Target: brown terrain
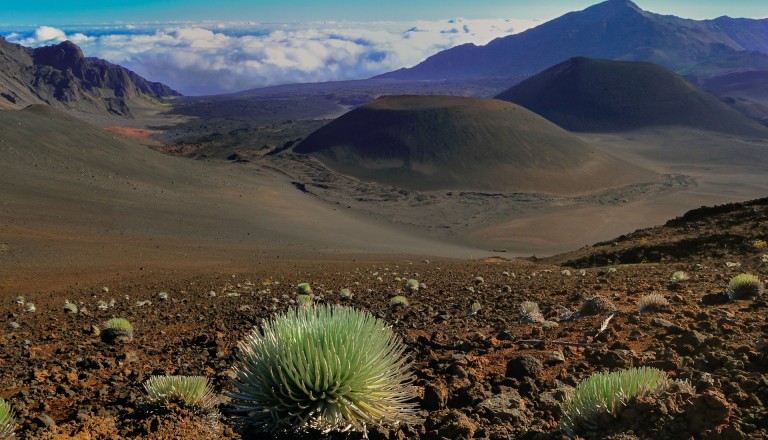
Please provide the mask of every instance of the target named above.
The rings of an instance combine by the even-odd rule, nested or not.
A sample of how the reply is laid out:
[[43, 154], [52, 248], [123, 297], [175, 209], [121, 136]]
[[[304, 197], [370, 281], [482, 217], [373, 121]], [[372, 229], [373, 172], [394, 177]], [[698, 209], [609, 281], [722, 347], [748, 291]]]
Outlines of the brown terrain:
[[[340, 174], [309, 158], [286, 152], [245, 162], [189, 159], [162, 154], [121, 137], [147, 134], [138, 128], [104, 130], [47, 107], [37, 106], [0, 113], [0, 149], [5, 158], [0, 217], [0, 310], [7, 320], [0, 333], [0, 396], [15, 407], [19, 438], [62, 439], [271, 438], [242, 428], [231, 412], [229, 376], [237, 341], [264, 318], [296, 306], [295, 285], [309, 281], [327, 302], [363, 308], [386, 320], [409, 347], [423, 423], [391, 430], [371, 427], [369, 439], [559, 438], [560, 404], [566, 391], [593, 372], [642, 365], [660, 368], [696, 387], [695, 393], [677, 393], [631, 403], [621, 416], [579, 433], [583, 438], [761, 438], [768, 435], [764, 371], [767, 365], [764, 297], [730, 302], [724, 292], [730, 276], [749, 271], [765, 279], [768, 200], [694, 211], [661, 227], [625, 234], [662, 216], [699, 204], [765, 193], [765, 146], [761, 141], [692, 130], [661, 128], [624, 133], [579, 135], [585, 145], [669, 177], [665, 180], [573, 195], [538, 193], [400, 190]], [[205, 375], [213, 381], [223, 416], [216, 427], [179, 408], [147, 415], [140, 407], [143, 381], [156, 374]], [[97, 333], [102, 322], [120, 316], [135, 324], [135, 338], [124, 345], [107, 345]], [[650, 293], [661, 293], [671, 304], [657, 313], [639, 314], [636, 301]], [[536, 300], [549, 324], [520, 322], [520, 303]], [[516, 255], [578, 249], [589, 241], [602, 243], [538, 261], [509, 259]], [[410, 294], [396, 278], [418, 278], [427, 288]], [[396, 294], [407, 294], [410, 306], [391, 311], [388, 300]], [[475, 211], [473, 220], [436, 229], [437, 221], [454, 221]], [[687, 271], [691, 280], [674, 284], [669, 278], [677, 270]], [[37, 306], [32, 314], [17, 303], [18, 295]], [[354, 292], [352, 300], [342, 301], [337, 292], [346, 286]], [[64, 311], [65, 300], [78, 305], [78, 314]], [[475, 316], [467, 312], [473, 301], [483, 306]], [[275, 438], [323, 437], [311, 432]], [[504, 253], [491, 251], [498, 245], [520, 248]], [[115, 303], [104, 311], [97, 307], [98, 300]], [[338, 434], [336, 438], [360, 438], [360, 434]], [[598, 329], [613, 314], [604, 331]]]
[[[593, 372], [652, 365], [696, 388], [631, 402], [621, 414], [579, 432], [581, 438], [743, 439], [768, 437], [766, 297], [730, 301], [724, 292], [730, 277], [746, 271], [766, 279], [768, 228], [768, 144], [762, 127], [728, 110], [737, 130], [707, 126], [643, 124], [616, 131], [570, 133], [518, 105], [490, 99], [403, 96], [378, 98], [382, 89], [411, 95], [425, 83], [396, 84], [380, 79], [354, 90], [331, 84], [297, 87], [310, 94], [277, 88], [218, 97], [172, 98], [160, 103], [161, 89], [140, 99], [113, 100], [107, 86], [92, 96], [76, 96], [87, 87], [74, 75], [64, 96], [23, 108], [27, 82], [0, 82], [13, 100], [0, 101], [0, 311], [6, 318], [0, 329], [0, 396], [15, 407], [20, 439], [213, 438], [272, 438], [243, 429], [232, 414], [229, 379], [237, 341], [272, 314], [296, 307], [295, 285], [309, 281], [325, 302], [362, 308], [385, 320], [405, 342], [412, 362], [422, 423], [394, 429], [370, 427], [369, 439], [559, 439], [563, 395]], [[176, 407], [149, 414], [140, 409], [143, 381], [156, 374], [205, 375], [213, 382], [223, 416], [216, 427]], [[48, 65], [34, 64], [34, 52], [2, 42], [4, 56], [57, 79], [73, 59], [84, 71], [103, 68], [122, 79], [129, 73], [87, 58], [68, 44], [41, 52]], [[134, 340], [114, 346], [101, 341], [98, 328], [110, 317], [127, 317], [135, 326]], [[656, 313], [638, 313], [637, 300], [655, 292], [671, 303]], [[521, 322], [520, 303], [536, 300], [547, 322]], [[416, 278], [427, 286], [416, 293], [405, 292], [406, 278]], [[390, 297], [408, 295], [409, 307], [389, 309]], [[710, 96], [696, 111], [726, 111]], [[691, 279], [672, 283], [671, 274], [682, 269]], [[470, 96], [486, 89], [471, 84], [460, 89]], [[25, 312], [18, 298], [36, 304], [36, 312]], [[337, 293], [346, 286], [355, 296], [343, 301]], [[274, 438], [316, 438], [320, 432]], [[64, 311], [66, 300], [78, 306], [77, 314]], [[384, 136], [393, 141], [385, 146], [371, 144]], [[475, 301], [482, 307], [475, 315], [467, 310]], [[359, 433], [329, 435], [358, 440]], [[755, 199], [688, 212], [694, 208]], [[739, 79], [739, 90], [755, 99]], [[99, 300], [114, 304], [98, 309]]]
[[[129, 269], [93, 279], [44, 275], [50, 288], [5, 288], [0, 309], [7, 322], [0, 335], [4, 349], [0, 357], [0, 396], [15, 405], [20, 438], [93, 439], [142, 438], [273, 438], [267, 434], [244, 431], [229, 412], [230, 371], [235, 345], [252, 327], [273, 314], [295, 306], [295, 285], [308, 281], [327, 303], [343, 303], [370, 311], [390, 323], [409, 348], [423, 422], [393, 430], [371, 427], [369, 439], [562, 438], [557, 428], [564, 393], [593, 372], [635, 366], [654, 366], [696, 387], [694, 392], [679, 392], [630, 402], [622, 413], [578, 434], [584, 438], [646, 439], [765, 438], [768, 434], [766, 371], [768, 364], [765, 321], [766, 297], [729, 301], [724, 291], [730, 277], [744, 271], [764, 275], [768, 264], [764, 239], [768, 236], [768, 199], [693, 211], [660, 227], [637, 232], [566, 255], [539, 262], [499, 259], [464, 261], [387, 256], [319, 261], [255, 258], [248, 267], [193, 267], [178, 260], [178, 269]], [[205, 375], [213, 381], [223, 416], [215, 427], [178, 408], [150, 415], [139, 410], [143, 381], [155, 374]], [[131, 342], [111, 346], [100, 339], [97, 328], [110, 317], [123, 317], [134, 323], [135, 335]], [[662, 294], [671, 304], [656, 313], [638, 313], [637, 300], [650, 293]], [[521, 322], [519, 310], [522, 301], [537, 301], [548, 324]], [[417, 292], [407, 293], [398, 278], [416, 278], [427, 286]], [[390, 310], [389, 298], [398, 294], [408, 295], [409, 307]], [[29, 314], [15, 301], [19, 293], [38, 310]], [[686, 271], [691, 279], [676, 284], [669, 279], [676, 270]], [[351, 287], [355, 297], [344, 302], [337, 294], [340, 288]], [[279, 435], [274, 438], [317, 438], [321, 434], [309, 432], [298, 436]], [[1, 258], [13, 258], [17, 250], [5, 245]], [[77, 314], [64, 311], [65, 300], [78, 305]], [[483, 306], [476, 315], [467, 313], [473, 301]], [[97, 309], [97, 300], [115, 303], [106, 310]], [[360, 434], [338, 434], [329, 438], [361, 438]], [[160, 291], [170, 294], [166, 301], [157, 297]], [[598, 330], [611, 315], [605, 330]]]

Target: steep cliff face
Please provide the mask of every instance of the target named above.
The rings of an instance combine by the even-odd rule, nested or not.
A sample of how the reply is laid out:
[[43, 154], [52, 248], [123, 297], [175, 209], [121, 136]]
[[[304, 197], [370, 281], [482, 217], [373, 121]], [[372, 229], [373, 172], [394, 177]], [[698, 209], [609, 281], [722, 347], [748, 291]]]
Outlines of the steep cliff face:
[[101, 59], [85, 57], [81, 49], [69, 40], [59, 44], [34, 49], [10, 43], [0, 36], [0, 108], [19, 108], [32, 104], [44, 104], [63, 110], [72, 109], [89, 113], [104, 113], [132, 117], [131, 106], [160, 102], [163, 97], [178, 96], [178, 92], [163, 84], [149, 81], [129, 70]]

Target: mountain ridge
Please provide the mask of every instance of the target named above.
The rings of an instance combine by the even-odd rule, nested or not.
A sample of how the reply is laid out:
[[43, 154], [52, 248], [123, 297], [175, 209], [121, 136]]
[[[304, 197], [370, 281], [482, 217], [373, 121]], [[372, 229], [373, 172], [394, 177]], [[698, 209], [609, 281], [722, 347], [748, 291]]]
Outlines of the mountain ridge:
[[32, 48], [8, 42], [5, 38], [0, 37], [0, 108], [19, 109], [31, 104], [45, 104], [61, 110], [75, 110], [87, 113], [110, 114], [132, 118], [131, 106], [160, 102], [164, 97], [179, 96], [178, 92], [163, 84], [149, 81], [132, 71], [102, 59], [85, 56], [80, 47], [68, 40], [55, 45]]
[[608, 0], [579, 11], [571, 12], [524, 32], [496, 39], [483, 46], [466, 44], [439, 52], [413, 67], [401, 69], [381, 75], [375, 78], [424, 80], [453, 79], [461, 78], [470, 79], [479, 77], [521, 79], [575, 56], [628, 61], [648, 61], [676, 70], [688, 68], [698, 65], [713, 57], [750, 50], [768, 54], [768, 20], [731, 19], [726, 17], [711, 20], [699, 21], [645, 11], [632, 2], [624, 0]]

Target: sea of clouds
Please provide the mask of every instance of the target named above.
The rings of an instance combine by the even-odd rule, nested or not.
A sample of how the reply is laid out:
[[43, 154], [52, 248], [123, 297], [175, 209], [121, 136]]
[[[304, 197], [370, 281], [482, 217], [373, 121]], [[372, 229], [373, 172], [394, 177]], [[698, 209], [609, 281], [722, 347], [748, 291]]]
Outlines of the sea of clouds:
[[330, 81], [367, 78], [403, 67], [409, 67], [444, 49], [467, 43], [482, 45], [496, 38], [520, 32], [536, 25], [536, 21], [507, 19], [475, 20], [454, 19], [439, 21], [389, 22], [319, 22], [276, 24], [245, 22], [150, 23], [67, 27], [40, 26], [23, 29], [0, 29], [8, 41], [34, 47], [53, 44], [69, 40], [79, 45], [87, 56], [103, 58], [132, 70], [150, 80], [162, 82], [187, 95], [219, 94], [278, 84]]

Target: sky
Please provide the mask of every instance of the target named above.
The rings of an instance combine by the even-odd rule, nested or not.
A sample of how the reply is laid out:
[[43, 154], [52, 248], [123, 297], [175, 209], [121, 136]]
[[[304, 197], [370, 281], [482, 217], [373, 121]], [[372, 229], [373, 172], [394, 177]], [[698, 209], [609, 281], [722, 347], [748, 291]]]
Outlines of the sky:
[[[55, 44], [68, 39], [81, 46], [86, 56], [100, 57], [124, 66], [151, 80], [163, 82], [188, 95], [216, 94], [278, 84], [366, 78], [403, 67], [409, 67], [442, 50], [464, 43], [486, 44], [493, 39], [520, 32], [568, 12], [587, 8], [599, 0], [390, 0], [373, 2], [356, 0], [79, 0], [75, 2], [43, 0], [27, 1], [0, 0], [0, 34], [12, 42], [34, 47]], [[768, 15], [766, 0], [636, 0], [639, 7], [653, 12], [697, 19], [713, 18], [723, 15], [735, 17], [764, 18]]]

